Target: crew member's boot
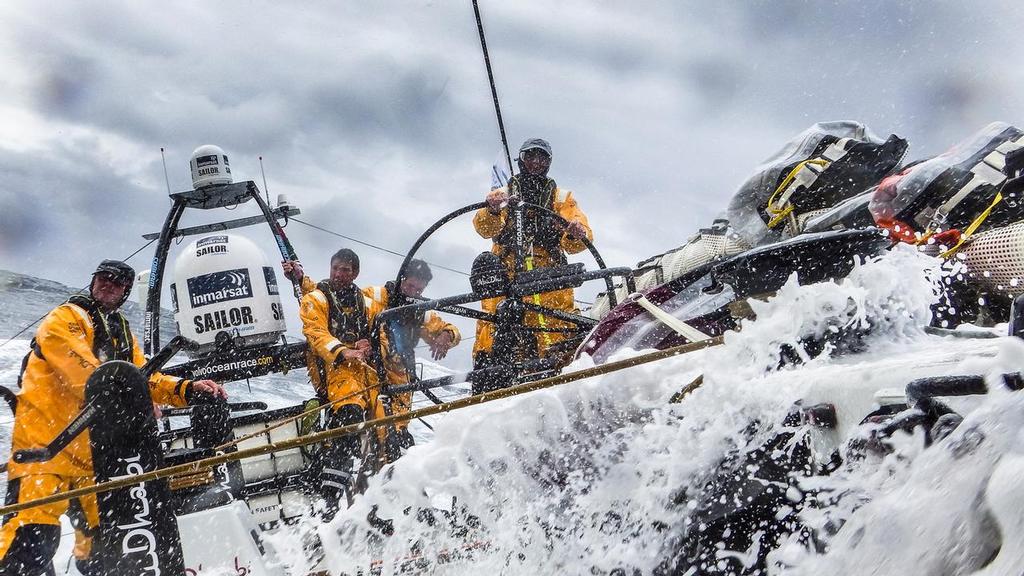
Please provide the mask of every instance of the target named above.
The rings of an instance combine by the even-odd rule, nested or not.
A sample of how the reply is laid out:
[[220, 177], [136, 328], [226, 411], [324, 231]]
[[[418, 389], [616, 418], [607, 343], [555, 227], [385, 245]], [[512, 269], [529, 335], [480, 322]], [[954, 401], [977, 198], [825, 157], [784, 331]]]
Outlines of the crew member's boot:
[[[325, 448], [323, 452], [321, 478], [319, 490], [324, 500], [325, 508], [322, 518], [325, 522], [332, 520], [344, 501], [346, 508], [351, 500], [351, 490], [354, 464], [359, 455], [359, 438], [357, 434], [330, 439], [330, 446]], [[358, 405], [346, 404], [329, 414], [328, 425], [332, 428], [363, 422], [365, 418], [365, 411]]]

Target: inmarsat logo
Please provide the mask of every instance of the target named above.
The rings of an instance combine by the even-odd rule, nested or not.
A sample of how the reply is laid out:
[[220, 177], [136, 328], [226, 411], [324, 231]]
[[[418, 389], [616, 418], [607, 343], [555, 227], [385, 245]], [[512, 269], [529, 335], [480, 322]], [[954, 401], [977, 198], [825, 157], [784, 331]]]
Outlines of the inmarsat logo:
[[[200, 156], [195, 159], [197, 172], [200, 176], [220, 173], [217, 155], [206, 155], [204, 156]], [[231, 172], [229, 165], [228, 157], [225, 155], [223, 158], [224, 169], [226, 174], [230, 174]]]
[[196, 158], [196, 163], [197, 167], [201, 168], [207, 166], [216, 165], [218, 162], [217, 155], [204, 155]]
[[252, 297], [252, 289], [249, 274], [246, 268], [216, 272], [188, 279], [187, 282], [190, 301], [193, 308], [238, 299]]

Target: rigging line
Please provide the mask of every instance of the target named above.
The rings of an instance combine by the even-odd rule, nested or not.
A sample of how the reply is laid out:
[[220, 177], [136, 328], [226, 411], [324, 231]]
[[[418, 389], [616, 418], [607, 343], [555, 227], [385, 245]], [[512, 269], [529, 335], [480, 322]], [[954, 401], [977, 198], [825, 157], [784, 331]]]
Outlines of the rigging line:
[[122, 260], [126, 262], [146, 248], [158, 239], [154, 238], [145, 244], [128, 256]]
[[508, 166], [510, 177], [514, 172], [505, 130], [501, 114], [498, 95], [485, 38], [482, 20], [477, 0], [473, 0], [472, 2], [484, 60], [492, 95], [497, 121]]
[[166, 162], [165, 151], [163, 147], [160, 147], [160, 149], [166, 185], [167, 186], [168, 196], [172, 194], [168, 175]]
[[[269, 189], [267, 183], [263, 163], [263, 159], [261, 154], [258, 158], [259, 158], [260, 169], [263, 181], [264, 186], [264, 190], [266, 198], [266, 202], [269, 206], [270, 204]], [[285, 214], [286, 218], [287, 220], [287, 214]]]
[[[2, 343], [0, 343], [0, 348], [5, 346], [17, 338], [25, 332], [34, 326], [47, 316], [49, 312], [47, 313], [34, 320], [34, 321], [20, 330], [14, 335]], [[122, 260], [126, 262], [153, 243], [157, 239], [155, 238], [148, 242], [131, 254]], [[89, 284], [73, 293], [74, 294], [80, 293], [89, 288]]]
[[[310, 223], [295, 217], [291, 217], [290, 220], [338, 237], [397, 256], [404, 259], [407, 255], [379, 246], [348, 236], [330, 230]], [[427, 262], [432, 266], [469, 277], [469, 273], [459, 270], [431, 262]]]

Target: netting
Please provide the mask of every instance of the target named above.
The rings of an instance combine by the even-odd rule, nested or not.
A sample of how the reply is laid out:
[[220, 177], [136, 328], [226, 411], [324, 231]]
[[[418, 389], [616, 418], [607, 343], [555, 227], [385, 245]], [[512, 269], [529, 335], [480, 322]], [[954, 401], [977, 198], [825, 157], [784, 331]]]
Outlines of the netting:
[[962, 257], [969, 270], [980, 281], [988, 287], [1016, 295], [1024, 293], [1024, 221], [1012, 225], [978, 234], [970, 243], [961, 250]]
[[[726, 258], [750, 249], [750, 246], [734, 233], [709, 231], [701, 233], [685, 245], [646, 262], [635, 279], [637, 292], [643, 292], [675, 279], [700, 266], [716, 260]], [[610, 310], [607, 294], [601, 294], [587, 313], [589, 317], [600, 319]], [[622, 302], [628, 294], [624, 287], [618, 286], [615, 293], [618, 302]]]
[[830, 211], [832, 208], [824, 208], [822, 209], [808, 211], [795, 216], [796, 226], [794, 227], [792, 220], [787, 220], [786, 224], [783, 230], [782, 239], [788, 239], [794, 237], [804, 232], [807, 222], [815, 217]]

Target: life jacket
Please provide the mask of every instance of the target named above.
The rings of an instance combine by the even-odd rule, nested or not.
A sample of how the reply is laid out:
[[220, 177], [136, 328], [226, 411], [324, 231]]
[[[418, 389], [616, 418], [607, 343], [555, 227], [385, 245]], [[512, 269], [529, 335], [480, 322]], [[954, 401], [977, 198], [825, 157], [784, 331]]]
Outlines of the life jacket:
[[361, 339], [369, 339], [369, 329], [364, 298], [358, 286], [351, 284], [337, 292], [331, 289], [328, 280], [324, 280], [317, 284], [317, 288], [325, 295], [329, 304], [329, 314], [328, 329], [330, 334], [346, 345], [350, 345]]
[[[351, 284], [340, 291], [332, 290], [327, 279], [317, 283], [317, 289], [326, 297], [328, 304], [328, 331], [344, 345], [351, 345], [360, 339], [369, 339], [369, 328], [364, 299], [360, 289], [355, 284]], [[308, 357], [313, 359], [319, 379], [314, 379], [314, 387], [321, 396], [321, 402], [326, 401], [327, 367], [323, 359], [310, 352]]]
[[[560, 244], [563, 232], [557, 221], [550, 216], [528, 206], [523, 213], [523, 228], [524, 248], [541, 247], [555, 260], [564, 260], [565, 257], [560, 248]], [[557, 186], [554, 180], [550, 178], [520, 173], [510, 179], [508, 185], [509, 196], [518, 196], [525, 202], [553, 210], [555, 191]], [[510, 217], [504, 228], [494, 239], [495, 243], [507, 249], [512, 247], [516, 239], [515, 230]]]
[[857, 122], [842, 121], [817, 123], [792, 139], [757, 169], [730, 199], [726, 214], [730, 227], [750, 246], [759, 246], [801, 233], [804, 220], [845, 200], [859, 195], [899, 169], [908, 146], [907, 141], [893, 134], [883, 141], [865, 126]]
[[[927, 236], [938, 230], [956, 229], [971, 233], [1004, 226], [1019, 221], [1024, 215], [1024, 202], [1010, 193], [1005, 199], [1000, 191], [1009, 176], [1004, 173], [1008, 154], [1024, 148], [1024, 130], [1002, 122], [996, 122], [987, 126], [941, 155], [905, 167], [901, 172], [886, 179], [875, 188], [869, 208], [875, 222], [884, 227], [890, 227], [887, 223], [906, 223]], [[911, 230], [906, 241], [913, 241], [915, 230]]]
[[72, 295], [67, 302], [73, 304], [86, 311], [93, 325], [94, 332], [92, 352], [101, 363], [115, 360], [133, 362], [134, 356], [134, 342], [125, 317], [117, 310], [105, 314], [93, 298], [83, 295]]
[[[101, 363], [113, 360], [134, 361], [134, 341], [129, 330], [127, 321], [119, 311], [104, 313], [94, 299], [88, 296], [76, 294], [70, 297], [67, 302], [82, 308], [88, 315], [93, 325], [93, 343], [92, 352]], [[23, 358], [16, 385], [20, 390], [30, 357], [33, 353], [41, 360], [46, 360], [35, 337], [30, 340], [30, 350]], [[16, 411], [17, 397], [13, 392], [5, 387], [0, 387], [0, 395], [8, 404], [12, 412]]]
[[[403, 367], [410, 378], [415, 376], [415, 347], [419, 341], [421, 329], [425, 319], [426, 310], [408, 310], [389, 319], [383, 328], [387, 337], [389, 358]], [[394, 281], [388, 281], [385, 286], [388, 294], [387, 308], [391, 309], [410, 304], [410, 299], [400, 292]]]

